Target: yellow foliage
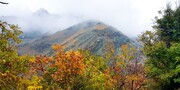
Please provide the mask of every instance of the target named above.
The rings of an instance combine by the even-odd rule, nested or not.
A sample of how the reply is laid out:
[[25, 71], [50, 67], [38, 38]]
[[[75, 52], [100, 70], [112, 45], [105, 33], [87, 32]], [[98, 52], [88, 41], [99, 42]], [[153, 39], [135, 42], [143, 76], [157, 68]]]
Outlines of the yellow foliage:
[[35, 62], [35, 58], [32, 58], [28, 61], [32, 62]]
[[28, 86], [27, 90], [42, 90], [44, 88], [41, 86]]

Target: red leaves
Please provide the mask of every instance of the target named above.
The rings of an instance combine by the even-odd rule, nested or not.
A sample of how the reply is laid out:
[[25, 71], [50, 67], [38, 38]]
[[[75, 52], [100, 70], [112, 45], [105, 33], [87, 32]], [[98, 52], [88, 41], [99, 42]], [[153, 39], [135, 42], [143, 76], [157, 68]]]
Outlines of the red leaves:
[[[31, 64], [31, 72], [34, 73], [35, 73], [43, 77], [44, 77], [44, 75], [48, 73], [53, 73], [49, 76], [51, 76], [53, 80], [60, 82], [64, 84], [68, 84], [72, 83], [73, 77], [83, 74], [85, 69], [85, 64], [83, 62], [83, 58], [82, 54], [78, 51], [73, 51], [73, 50], [66, 52], [65, 51], [63, 46], [59, 45], [54, 45], [53, 47], [55, 55], [53, 57], [39, 56], [35, 58], [30, 60], [31, 61], [30, 66]], [[58, 69], [53, 72], [48, 70], [52, 68], [56, 68]]]

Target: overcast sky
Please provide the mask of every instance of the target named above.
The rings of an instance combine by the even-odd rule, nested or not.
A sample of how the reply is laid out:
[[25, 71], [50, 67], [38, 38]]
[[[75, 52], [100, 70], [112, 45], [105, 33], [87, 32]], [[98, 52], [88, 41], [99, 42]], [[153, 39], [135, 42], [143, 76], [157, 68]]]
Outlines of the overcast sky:
[[[24, 16], [24, 17], [30, 13], [34, 12], [41, 8], [42, 8], [46, 9], [49, 13], [53, 14], [64, 15], [69, 15], [82, 17], [88, 20], [88, 19], [92, 19], [99, 20], [105, 23], [113, 26], [129, 36], [136, 36], [142, 32], [146, 30], [151, 30], [151, 28], [153, 21], [154, 17], [158, 15], [157, 11], [162, 9], [165, 8], [167, 2], [171, 1], [172, 5], [173, 4], [178, 0], [0, 0], [1, 1], [7, 2], [10, 4], [6, 5], [1, 5], [0, 3], [0, 15], [3, 16], [9, 16], [13, 15], [18, 16]], [[71, 18], [67, 20], [69, 20], [68, 22], [71, 22]], [[72, 23], [69, 24], [69, 25], [70, 26]]]

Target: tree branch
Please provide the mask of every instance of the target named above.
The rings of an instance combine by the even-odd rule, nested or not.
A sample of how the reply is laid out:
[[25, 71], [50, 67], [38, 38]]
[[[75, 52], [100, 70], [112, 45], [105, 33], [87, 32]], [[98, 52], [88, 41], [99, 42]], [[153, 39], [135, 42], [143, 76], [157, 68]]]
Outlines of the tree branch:
[[0, 1], [1, 4], [8, 4], [10, 3], [2, 2]]

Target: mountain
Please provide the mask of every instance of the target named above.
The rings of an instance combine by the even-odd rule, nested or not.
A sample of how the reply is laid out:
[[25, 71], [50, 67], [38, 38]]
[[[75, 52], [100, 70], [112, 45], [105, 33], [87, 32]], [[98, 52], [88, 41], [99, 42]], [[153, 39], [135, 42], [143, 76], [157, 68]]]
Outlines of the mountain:
[[19, 47], [20, 54], [28, 54], [33, 55], [33, 54], [37, 55], [38, 54], [50, 54], [51, 52], [51, 46], [54, 44], [60, 44], [65, 46], [66, 50], [74, 49], [76, 50], [80, 48], [82, 49], [91, 51], [93, 54], [102, 55], [105, 51], [106, 45], [111, 42], [114, 44], [116, 53], [118, 53], [121, 51], [120, 46], [124, 44], [129, 43], [134, 46], [138, 45], [132, 40], [125, 35], [123, 33], [116, 29], [111, 26], [105, 24], [99, 21], [95, 21], [91, 20], [92, 21], [86, 21], [72, 26], [66, 29], [53, 34], [52, 35], [44, 36], [31, 42], [22, 44]]
[[42, 8], [40, 9], [33, 14], [40, 17], [45, 16], [46, 16], [50, 15], [48, 11], [45, 9]]

